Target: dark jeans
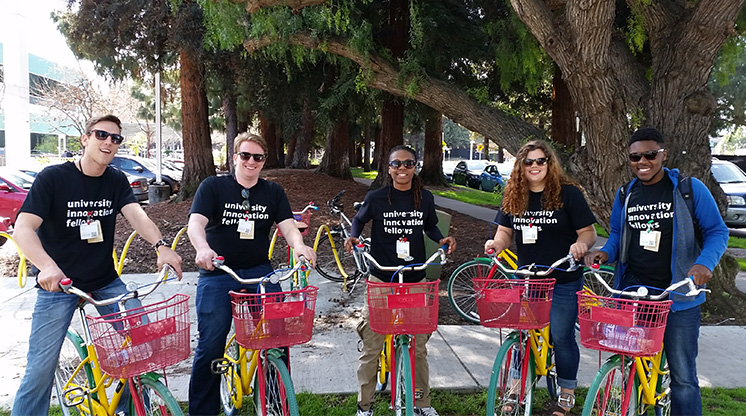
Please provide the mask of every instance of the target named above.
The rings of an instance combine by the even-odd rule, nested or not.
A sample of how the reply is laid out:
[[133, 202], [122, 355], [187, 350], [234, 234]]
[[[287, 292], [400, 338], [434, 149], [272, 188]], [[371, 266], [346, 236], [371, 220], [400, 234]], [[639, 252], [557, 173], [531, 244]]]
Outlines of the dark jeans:
[[701, 316], [700, 306], [675, 312], [669, 312], [664, 339], [664, 346], [671, 376], [671, 415], [702, 415], [700, 391], [696, 363], [698, 352], [698, 341]]
[[550, 317], [550, 330], [554, 348], [557, 373], [557, 384], [561, 387], [574, 390], [577, 386], [577, 376], [580, 358], [580, 354], [575, 335], [575, 325], [578, 314], [578, 305], [576, 292], [582, 289], [582, 279], [572, 282], [554, 285]]
[[[223, 357], [225, 349], [226, 339], [232, 324], [232, 312], [229, 291], [238, 291], [245, 288], [250, 293], [256, 293], [257, 285], [242, 285], [226, 274], [212, 276], [200, 276], [197, 288], [196, 306], [198, 321], [198, 343], [194, 356], [189, 389], [189, 406], [188, 413], [193, 416], [216, 415], [221, 411], [220, 398], [220, 388], [221, 376], [211, 373], [211, 364], [214, 359]], [[267, 264], [249, 269], [235, 271], [241, 278], [253, 278], [263, 276], [272, 271], [271, 265]], [[281, 291], [280, 285], [268, 283], [266, 287], [266, 292], [277, 292]]]

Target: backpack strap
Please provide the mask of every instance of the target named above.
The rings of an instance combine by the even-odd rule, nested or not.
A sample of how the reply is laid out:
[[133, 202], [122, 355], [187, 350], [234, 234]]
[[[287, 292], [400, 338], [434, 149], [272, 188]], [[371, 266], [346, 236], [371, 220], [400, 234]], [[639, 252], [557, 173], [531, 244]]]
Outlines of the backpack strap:
[[693, 196], [692, 194], [691, 177], [687, 176], [685, 177], [681, 177], [679, 181], [678, 188], [681, 195], [685, 202], [691, 217], [693, 221], [695, 234], [695, 238], [699, 246], [703, 247], [703, 233], [698, 223], [697, 217], [695, 215]]

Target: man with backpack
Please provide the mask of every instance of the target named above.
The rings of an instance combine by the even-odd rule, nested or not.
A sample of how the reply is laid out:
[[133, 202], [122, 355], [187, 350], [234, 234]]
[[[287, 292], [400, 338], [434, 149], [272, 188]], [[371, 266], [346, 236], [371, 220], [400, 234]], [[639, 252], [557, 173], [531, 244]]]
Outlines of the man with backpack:
[[[696, 178], [681, 178], [678, 169], [663, 168], [663, 164], [667, 158], [663, 136], [656, 128], [640, 128], [629, 138], [629, 154], [630, 166], [636, 177], [618, 190], [611, 213], [609, 239], [601, 250], [586, 255], [586, 264], [616, 262], [615, 277], [615, 288], [620, 289], [635, 285], [642, 285], [663, 288], [691, 276], [697, 285], [705, 285], [712, 276], [712, 272], [727, 247], [729, 232], [721, 216], [716, 203], [706, 186]], [[701, 401], [696, 366], [700, 320], [700, 306], [705, 300], [704, 293], [692, 298], [672, 293], [673, 303], [669, 315], [664, 340], [671, 378], [672, 415], [701, 415]]]

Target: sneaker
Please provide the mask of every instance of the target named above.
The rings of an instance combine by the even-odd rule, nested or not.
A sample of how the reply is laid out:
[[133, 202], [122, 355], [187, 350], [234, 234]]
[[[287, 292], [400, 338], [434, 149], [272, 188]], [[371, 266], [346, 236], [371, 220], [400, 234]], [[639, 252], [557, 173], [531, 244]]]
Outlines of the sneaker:
[[419, 416], [439, 416], [436, 410], [432, 407], [425, 407], [419, 408], [417, 406], [414, 410], [414, 415]]
[[365, 411], [358, 407], [357, 410], [356, 416], [373, 416], [373, 412], [372, 408], [369, 410]]

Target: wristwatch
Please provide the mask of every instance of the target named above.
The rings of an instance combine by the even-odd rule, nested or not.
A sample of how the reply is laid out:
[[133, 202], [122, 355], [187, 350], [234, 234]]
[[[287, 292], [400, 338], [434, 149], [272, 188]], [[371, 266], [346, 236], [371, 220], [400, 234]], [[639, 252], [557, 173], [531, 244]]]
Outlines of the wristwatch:
[[160, 248], [159, 247], [164, 245], [168, 247], [170, 247], [170, 245], [166, 240], [162, 239], [161, 239], [155, 243], [154, 247], [156, 251]]

